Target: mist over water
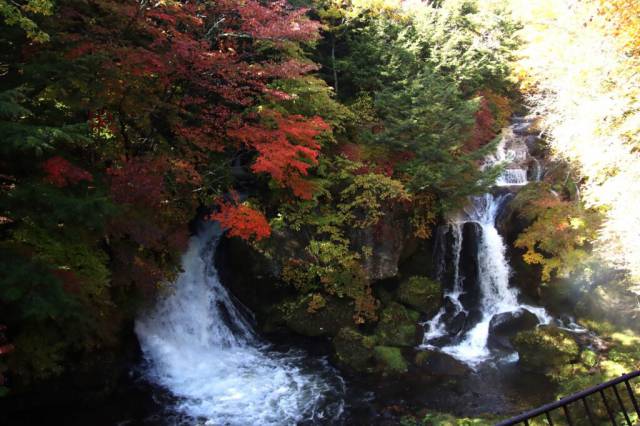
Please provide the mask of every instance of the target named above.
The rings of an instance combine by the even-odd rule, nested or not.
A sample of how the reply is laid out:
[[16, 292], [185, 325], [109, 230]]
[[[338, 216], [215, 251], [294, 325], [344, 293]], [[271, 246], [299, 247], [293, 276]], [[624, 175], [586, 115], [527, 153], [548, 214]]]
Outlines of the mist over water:
[[243, 314], [219, 279], [213, 261], [220, 233], [216, 225], [208, 224], [192, 239], [182, 261], [183, 270], [166, 296], [160, 300], [154, 308], [139, 318], [136, 324], [136, 330], [147, 365], [146, 378], [166, 389], [175, 397], [174, 411], [188, 419], [199, 419], [205, 424], [222, 425], [287, 425], [309, 422], [317, 424], [338, 422], [342, 415], [344, 404], [344, 384], [340, 376], [322, 359], [312, 359], [300, 351], [276, 352], [256, 335], [250, 322]]

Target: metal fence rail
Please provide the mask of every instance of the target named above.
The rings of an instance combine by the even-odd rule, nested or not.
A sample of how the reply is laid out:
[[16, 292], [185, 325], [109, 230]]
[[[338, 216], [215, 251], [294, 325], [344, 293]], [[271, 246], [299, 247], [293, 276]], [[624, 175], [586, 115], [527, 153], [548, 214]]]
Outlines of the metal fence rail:
[[[596, 426], [593, 411], [589, 404], [587, 397], [593, 395], [599, 394], [612, 425], [617, 426], [616, 413], [622, 413], [626, 424], [629, 426], [634, 426], [631, 420], [629, 413], [634, 411], [640, 420], [640, 408], [632, 387], [630, 383], [630, 380], [640, 376], [640, 371], [636, 371], [567, 397], [561, 399], [557, 401], [527, 412], [497, 424], [497, 426], [508, 426], [522, 424], [529, 426], [529, 421], [540, 416], [544, 416], [550, 426], [554, 426], [551, 413], [557, 410], [569, 426], [574, 426], [575, 418], [571, 415], [570, 404], [575, 403], [578, 407], [587, 417], [590, 424]], [[610, 388], [615, 396], [615, 401], [609, 400], [604, 392]], [[625, 391], [633, 408], [625, 406], [623, 399]], [[619, 385], [623, 387], [622, 396], [619, 387]]]

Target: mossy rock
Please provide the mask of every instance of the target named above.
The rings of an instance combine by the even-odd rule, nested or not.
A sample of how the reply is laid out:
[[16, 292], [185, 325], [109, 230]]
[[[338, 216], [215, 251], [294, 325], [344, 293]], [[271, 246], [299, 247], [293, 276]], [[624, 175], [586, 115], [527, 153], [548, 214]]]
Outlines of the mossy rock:
[[381, 345], [411, 347], [419, 343], [418, 341], [417, 324], [420, 314], [398, 303], [392, 302], [383, 310], [380, 316], [380, 320], [375, 330], [376, 341]]
[[440, 283], [423, 276], [413, 276], [399, 285], [397, 292], [398, 300], [404, 304], [412, 308], [429, 316], [435, 315], [441, 307], [442, 301], [442, 288]]
[[520, 362], [525, 368], [544, 372], [561, 367], [567, 364], [574, 362], [579, 358], [580, 352], [579, 346], [569, 333], [554, 326], [542, 326], [535, 329], [521, 332], [513, 339], [513, 343], [520, 356]]
[[464, 376], [472, 372], [468, 366], [449, 355], [438, 351], [420, 351], [414, 356], [415, 364], [423, 371], [434, 377]]
[[325, 298], [325, 306], [311, 312], [309, 308], [309, 303], [311, 300], [311, 296], [304, 296], [295, 300], [286, 302], [280, 305], [278, 309], [281, 313], [286, 327], [299, 334], [312, 337], [327, 336], [334, 337], [342, 328], [353, 325], [353, 307], [348, 300], [331, 297]]
[[345, 327], [340, 330], [333, 341], [334, 350], [337, 361], [340, 366], [357, 372], [371, 372], [373, 363], [373, 349], [376, 343], [374, 337], [365, 335], [350, 327]]
[[407, 373], [409, 368], [408, 364], [402, 353], [401, 348], [388, 346], [377, 346], [373, 348], [374, 358], [379, 372], [385, 375], [395, 375]]

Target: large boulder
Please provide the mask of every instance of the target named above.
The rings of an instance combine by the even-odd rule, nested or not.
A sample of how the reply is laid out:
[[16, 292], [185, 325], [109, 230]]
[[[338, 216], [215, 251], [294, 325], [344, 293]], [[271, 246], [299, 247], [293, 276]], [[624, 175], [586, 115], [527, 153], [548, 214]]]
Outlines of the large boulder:
[[507, 312], [496, 315], [491, 319], [489, 326], [489, 333], [488, 344], [490, 348], [509, 350], [514, 349], [511, 340], [520, 332], [534, 329], [539, 323], [538, 318], [532, 313], [525, 309], [520, 309], [513, 312]]
[[373, 353], [376, 364], [377, 371], [385, 375], [397, 375], [407, 373], [409, 369], [409, 365], [407, 361], [403, 356], [401, 348], [386, 346], [377, 346], [373, 348]]
[[345, 327], [340, 330], [333, 340], [333, 345], [337, 362], [340, 367], [357, 372], [369, 372], [372, 370], [373, 356], [373, 349], [375, 345], [375, 338], [363, 334], [351, 327]]
[[381, 312], [379, 321], [375, 329], [375, 334], [378, 344], [385, 346], [411, 347], [419, 344], [419, 332], [418, 321], [420, 316], [418, 312], [409, 309], [398, 303], [392, 302]]
[[281, 320], [287, 328], [301, 335], [314, 337], [323, 336], [335, 336], [343, 328], [353, 324], [353, 306], [348, 300], [334, 297], [326, 297], [324, 306], [318, 309], [309, 310], [311, 300], [311, 296], [303, 296], [294, 300], [290, 300], [280, 304], [275, 311], [274, 317], [279, 317], [274, 320]]
[[397, 290], [397, 297], [400, 302], [428, 316], [434, 316], [438, 311], [442, 303], [442, 289], [440, 283], [423, 276], [414, 276], [400, 284]]
[[449, 316], [450, 317], [445, 318], [444, 323], [447, 331], [449, 335], [453, 336], [457, 335], [464, 330], [466, 325], [467, 315], [463, 312], [458, 312], [457, 314]]
[[287, 296], [287, 289], [281, 285], [277, 277], [278, 271], [274, 262], [266, 256], [258, 251], [247, 242], [239, 238], [222, 238], [215, 253], [215, 263], [221, 282], [229, 289], [232, 294], [261, 319], [263, 314], [272, 306]]
[[517, 334], [513, 341], [513, 345], [519, 354], [520, 360], [520, 364], [526, 369], [535, 371], [546, 372], [564, 366], [577, 360], [580, 354], [580, 350], [578, 345], [571, 334], [554, 326], [540, 326], [533, 330], [524, 331]]
[[471, 370], [468, 366], [449, 355], [445, 353], [437, 351], [421, 351], [416, 354], [415, 358], [415, 362], [418, 367], [429, 375], [435, 377], [458, 376], [464, 376], [471, 372]]
[[398, 266], [402, 255], [408, 255], [405, 249], [408, 241], [412, 238], [411, 226], [405, 211], [399, 207], [386, 208], [379, 223], [375, 226], [371, 226], [363, 229], [353, 227], [348, 234], [355, 252], [364, 247], [372, 248], [370, 255], [363, 257], [362, 265], [366, 278], [370, 281], [382, 280], [396, 277], [398, 273]]

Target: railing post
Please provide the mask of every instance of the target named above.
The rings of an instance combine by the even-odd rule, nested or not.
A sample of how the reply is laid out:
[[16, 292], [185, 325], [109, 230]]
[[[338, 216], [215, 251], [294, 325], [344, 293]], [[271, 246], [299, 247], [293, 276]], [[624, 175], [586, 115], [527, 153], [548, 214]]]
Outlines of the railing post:
[[624, 381], [628, 392], [636, 412], [639, 417], [640, 417], [640, 409], [634, 395], [632, 387], [631, 387], [628, 379]]
[[627, 412], [623, 402], [621, 398], [617, 388], [615, 384], [612, 387], [617, 400], [624, 415], [626, 422], [628, 426], [633, 426]]

